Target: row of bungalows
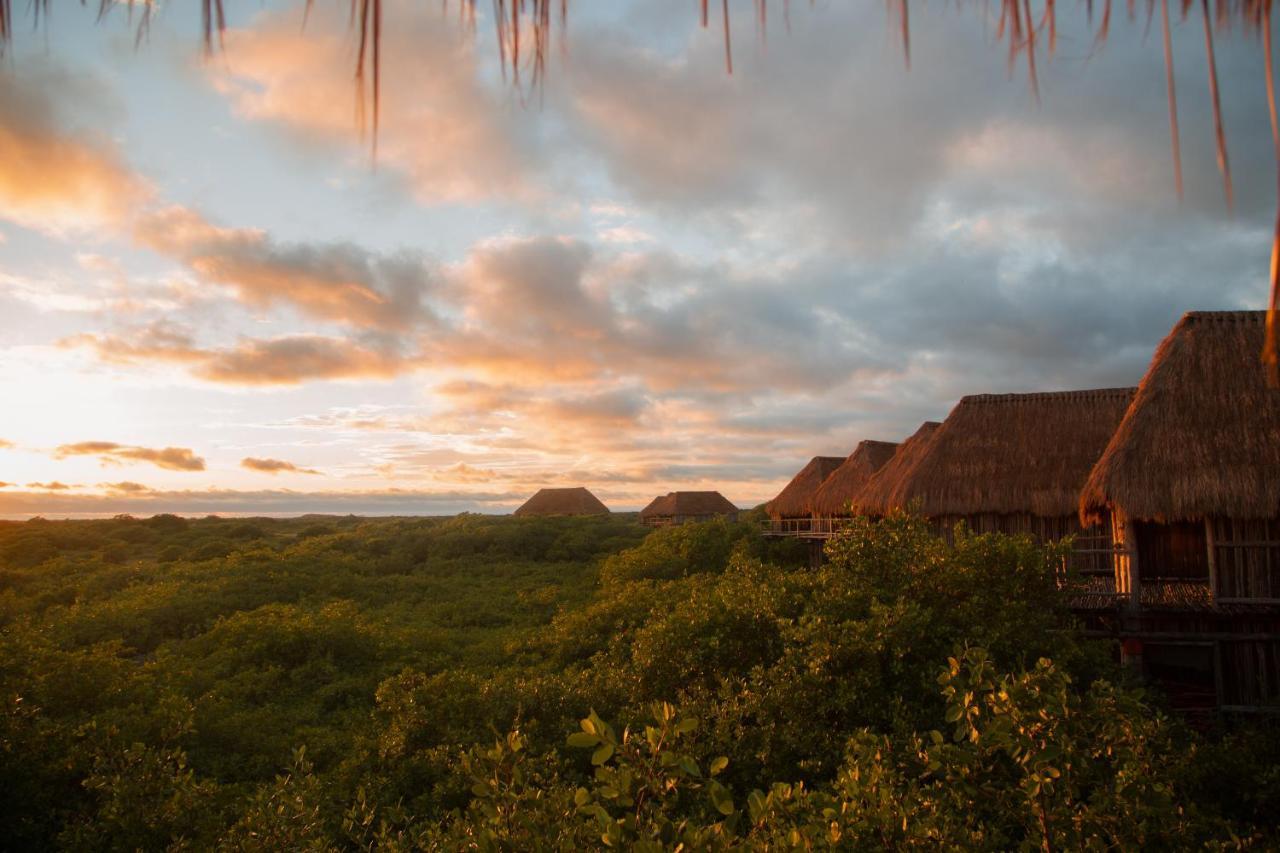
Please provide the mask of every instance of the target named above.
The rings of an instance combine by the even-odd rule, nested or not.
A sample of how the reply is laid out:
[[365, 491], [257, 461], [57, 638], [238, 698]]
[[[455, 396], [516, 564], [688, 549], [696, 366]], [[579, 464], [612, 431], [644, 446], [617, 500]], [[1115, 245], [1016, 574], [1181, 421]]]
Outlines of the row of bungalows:
[[898, 508], [910, 507], [931, 520], [940, 535], [949, 538], [958, 523], [977, 533], [1029, 534], [1038, 541], [1049, 542], [1075, 536], [1072, 560], [1078, 570], [1091, 574], [1110, 571], [1110, 543], [1101, 540], [1102, 527], [1085, 532], [1078, 511], [1080, 491], [1133, 398], [1135, 388], [1042, 393], [978, 395], [964, 397], [897, 476], [878, 477], [853, 500], [853, 511], [878, 517]]
[[765, 509], [773, 523], [771, 532], [787, 535], [806, 536], [814, 532], [811, 505], [812, 497], [822, 485], [845, 461], [844, 457], [816, 456], [811, 459], [787, 484], [777, 496], [765, 505]]
[[830, 474], [802, 495], [796, 480], [785, 509], [807, 506], [808, 521], [781, 515], [771, 502], [771, 534], [808, 537], [816, 550], [853, 515], [879, 516], [906, 507], [927, 517], [943, 537], [960, 522], [973, 531], [1028, 534], [1044, 543], [1074, 536], [1071, 562], [1087, 581], [1072, 599], [1088, 630], [1121, 640], [1122, 658], [1160, 681], [1180, 708], [1280, 709], [1280, 390], [1268, 386], [1258, 359], [1265, 332], [1265, 312], [1192, 312], [1183, 318], [1159, 347], [1139, 388], [973, 396], [962, 399], [941, 425], [926, 423], [868, 476], [869, 459], [849, 459], [843, 480]]

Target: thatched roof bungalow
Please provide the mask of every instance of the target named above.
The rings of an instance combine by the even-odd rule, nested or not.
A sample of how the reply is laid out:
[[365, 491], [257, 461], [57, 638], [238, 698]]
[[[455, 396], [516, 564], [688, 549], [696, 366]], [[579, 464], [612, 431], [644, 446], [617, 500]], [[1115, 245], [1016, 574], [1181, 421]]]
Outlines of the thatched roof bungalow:
[[1202, 583], [1213, 598], [1280, 601], [1280, 391], [1267, 386], [1258, 358], [1265, 332], [1265, 312], [1188, 312], [1160, 345], [1133, 402], [1084, 486], [1078, 507], [1086, 520], [1115, 515], [1117, 544], [1127, 554], [1128, 571], [1116, 580], [1121, 591], [1138, 596], [1143, 585], [1170, 581]]
[[571, 487], [569, 488], [542, 488], [513, 513], [516, 517], [551, 516], [606, 515], [611, 511], [585, 487]]
[[1084, 485], [1078, 507], [1085, 520], [1108, 519], [1115, 550], [1115, 589], [1126, 600], [1126, 649], [1150, 674], [1216, 698], [1218, 705], [1246, 709], [1280, 701], [1280, 427], [1280, 391], [1267, 386], [1259, 357], [1265, 334], [1265, 312], [1188, 312], [1159, 346], [1133, 401]]
[[852, 454], [833, 472], [825, 480], [812, 496], [810, 503], [811, 514], [816, 518], [833, 518], [851, 515], [850, 502], [866, 485], [870, 478], [892, 458], [899, 447], [898, 443], [870, 440], [860, 442]]
[[814, 494], [826, 479], [845, 461], [844, 457], [816, 456], [809, 461], [792, 479], [776, 497], [765, 505], [766, 512], [773, 520], [794, 519], [808, 519], [810, 515], [810, 502]]
[[852, 513], [858, 515], [882, 516], [894, 508], [906, 505], [898, 494], [899, 483], [909, 476], [927, 450], [935, 432], [942, 425], [938, 422], [926, 421], [909, 437], [899, 444], [892, 458], [871, 475], [862, 489], [850, 501]]
[[[1132, 400], [1135, 388], [1078, 391], [964, 396], [922, 450], [911, 467], [881, 492], [886, 496], [876, 509], [913, 506], [947, 532], [960, 520], [976, 532], [1028, 533], [1045, 542], [1082, 532], [1077, 513], [1080, 490]], [[1110, 562], [1086, 567], [1110, 573]]]
[[676, 491], [653, 499], [640, 513], [640, 521], [651, 526], [664, 526], [689, 522], [704, 521], [719, 517], [725, 517], [732, 521], [736, 520], [739, 509], [716, 491]]

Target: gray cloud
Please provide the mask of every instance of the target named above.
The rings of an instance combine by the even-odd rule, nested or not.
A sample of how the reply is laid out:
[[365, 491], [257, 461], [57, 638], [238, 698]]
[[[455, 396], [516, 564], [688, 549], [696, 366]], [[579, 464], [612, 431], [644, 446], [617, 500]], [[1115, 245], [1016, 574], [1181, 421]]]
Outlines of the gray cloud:
[[[905, 71], [874, 3], [797, 13], [794, 32], [757, 56], [744, 29], [734, 76], [724, 75], [717, 44], [670, 22], [688, 11], [671, 4], [672, 15], [628, 13], [626, 27], [601, 11], [574, 35], [572, 62], [556, 68], [544, 110], [490, 121], [469, 107], [465, 120], [485, 134], [519, 125], [520, 152], [499, 149], [502, 180], [484, 186], [469, 162], [457, 188], [432, 153], [409, 185], [421, 195], [465, 201], [527, 195], [528, 186], [558, 185], [568, 200], [607, 196], [632, 225], [654, 235], [653, 242], [618, 244], [558, 209], [506, 218], [477, 205], [506, 235], [476, 244], [459, 263], [444, 266], [415, 251], [379, 253], [354, 244], [278, 240], [266, 231], [219, 226], [184, 208], [154, 211], [138, 225], [137, 238], [255, 311], [279, 307], [329, 326], [323, 334], [247, 335], [193, 317], [190, 329], [169, 321], [72, 338], [119, 364], [169, 363], [216, 384], [293, 385], [311, 381], [384, 379], [419, 372], [433, 385], [430, 412], [317, 417], [315, 427], [394, 434], [368, 453], [381, 470], [478, 483], [573, 477], [619, 483], [736, 477], [765, 487], [815, 453], [847, 453], [860, 437], [901, 439], [925, 419], [942, 417], [962, 393], [1132, 384], [1140, 378], [1156, 342], [1184, 310], [1261, 306], [1264, 293], [1274, 177], [1257, 48], [1244, 39], [1220, 39], [1220, 65], [1238, 201], [1234, 219], [1224, 209], [1218, 184], [1198, 31], [1176, 28], [1188, 198], [1179, 207], [1172, 190], [1159, 44], [1142, 42], [1141, 25], [1118, 24], [1100, 53], [1080, 26], [1064, 26], [1060, 56], [1041, 68], [1044, 106], [1035, 107], [1021, 73], [1008, 81], [1002, 50], [988, 46], [976, 7], [930, 9], [915, 17], [913, 68]], [[302, 110], [308, 80], [266, 50], [278, 32], [255, 55], [269, 86], [259, 94], [250, 75], [231, 83], [241, 113], [302, 124], [327, 139], [345, 126], [329, 119], [312, 128]], [[410, 141], [402, 134], [393, 166], [408, 170]]]
[[[696, 216], [725, 220], [728, 234], [754, 221], [767, 222], [778, 236], [875, 252], [902, 248], [901, 239], [949, 183], [964, 182], [994, 198], [1055, 201], [1054, 188], [1088, 186], [1098, 208], [1116, 204], [1167, 220], [1184, 214], [1174, 205], [1160, 45], [1144, 38], [1142, 23], [1117, 22], [1104, 48], [1093, 54], [1084, 14], [1060, 9], [1060, 53], [1053, 61], [1041, 54], [1042, 107], [1033, 103], [1023, 68], [1008, 77], [1002, 47], [992, 43], [980, 9], [934, 8], [914, 16], [912, 70], [904, 70], [889, 38], [882, 10], [863, 3], [797, 14], [793, 34], [773, 39], [766, 56], [748, 55], [728, 78], [705, 39], [692, 38], [680, 51], [657, 51], [644, 27], [603, 27], [583, 39], [565, 76], [565, 108], [592, 154], [600, 154], [614, 180], [641, 202], [687, 221]], [[1275, 202], [1267, 183], [1249, 179], [1251, 172], [1271, 169], [1266, 107], [1261, 88], [1261, 53], [1251, 39], [1221, 38], [1217, 48], [1241, 214], [1268, 214]], [[1174, 27], [1189, 210], [1226, 221], [1215, 168], [1202, 46], [1197, 26]], [[989, 172], [971, 175], [972, 161], [956, 160], [966, 142], [988, 149]], [[1004, 127], [1018, 132], [1018, 144], [1005, 152], [989, 133]]]

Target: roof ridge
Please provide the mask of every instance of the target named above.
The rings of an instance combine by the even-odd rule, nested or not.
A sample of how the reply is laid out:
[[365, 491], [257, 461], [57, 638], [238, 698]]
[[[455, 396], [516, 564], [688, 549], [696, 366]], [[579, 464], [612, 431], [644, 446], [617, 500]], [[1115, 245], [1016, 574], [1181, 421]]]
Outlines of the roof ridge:
[[1266, 314], [1266, 310], [1230, 310], [1228, 311], [1191, 311], [1184, 313], [1183, 321], [1238, 322], [1262, 322]]
[[1069, 400], [1110, 399], [1134, 395], [1137, 390], [1137, 386], [1093, 389], [1016, 393], [994, 393], [967, 395], [961, 398], [960, 404], [1034, 401], [1047, 400]]

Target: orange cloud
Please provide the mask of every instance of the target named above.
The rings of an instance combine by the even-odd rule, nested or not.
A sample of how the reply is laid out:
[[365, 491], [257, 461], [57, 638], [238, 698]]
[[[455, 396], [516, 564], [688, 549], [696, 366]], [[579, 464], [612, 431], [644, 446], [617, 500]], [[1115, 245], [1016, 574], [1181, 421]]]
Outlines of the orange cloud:
[[[531, 164], [532, 134], [518, 110], [511, 110], [504, 89], [484, 85], [473, 38], [449, 16], [421, 13], [416, 7], [396, 17], [397, 24], [382, 34], [381, 116], [378, 165], [401, 172], [415, 195], [426, 203], [510, 199], [534, 194], [526, 176]], [[206, 63], [212, 84], [241, 116], [278, 124], [304, 143], [347, 146], [353, 155], [364, 160], [368, 151], [353, 119], [356, 91], [351, 75], [350, 31], [346, 16], [337, 9], [318, 5], [312, 11], [306, 32], [299, 31], [296, 12], [259, 16], [252, 29], [232, 30], [225, 35], [229, 63]]]
[[80, 487], [77, 485], [70, 485], [62, 483], [58, 481], [52, 481], [47, 483], [34, 482], [25, 484], [27, 488], [49, 491], [63, 491]]
[[317, 475], [322, 474], [318, 470], [299, 467], [293, 463], [287, 461], [269, 458], [262, 458], [248, 457], [241, 460], [241, 466], [247, 469], [264, 473], [273, 474], [287, 472]]
[[151, 448], [121, 445], [115, 442], [95, 441], [77, 443], [60, 445], [53, 452], [54, 458], [61, 459], [71, 456], [89, 455], [98, 457], [105, 464], [110, 463], [119, 464], [124, 461], [138, 461], [150, 463], [167, 470], [186, 471], [205, 471], [205, 460], [195, 455], [191, 449], [175, 447]]
[[61, 347], [89, 347], [103, 362], [119, 364], [178, 363], [188, 365], [193, 375], [214, 383], [255, 386], [294, 385], [313, 380], [386, 379], [415, 368], [417, 362], [385, 347], [372, 347], [344, 339], [312, 335], [299, 335], [268, 339], [244, 339], [230, 348], [201, 348], [184, 332], [160, 324], [143, 328], [130, 335], [84, 334], [70, 337], [58, 342]]
[[409, 367], [406, 360], [393, 352], [369, 348], [341, 339], [310, 335], [300, 335], [264, 340], [245, 340], [233, 349], [213, 351], [207, 361], [195, 370], [196, 375], [215, 382], [249, 385], [287, 385], [318, 379], [391, 378]]
[[512, 475], [460, 462], [441, 471], [437, 474], [436, 479], [445, 482], [468, 483], [482, 483], [512, 479]]
[[182, 262], [206, 280], [229, 287], [242, 302], [258, 308], [287, 304], [313, 317], [362, 327], [401, 330], [428, 317], [422, 301], [431, 278], [424, 260], [407, 253], [393, 256], [378, 256], [350, 244], [277, 244], [266, 232], [256, 229], [218, 227], [193, 210], [173, 205], [141, 217], [135, 229], [135, 238], [145, 246]]
[[144, 485], [133, 481], [122, 481], [113, 483], [99, 483], [99, 487], [114, 493], [133, 494], [140, 494], [152, 491], [150, 487]]
[[55, 113], [45, 89], [76, 90], [67, 80], [51, 79], [49, 74], [10, 74], [0, 88], [0, 216], [24, 226], [52, 233], [84, 232], [121, 227], [151, 195], [150, 187], [121, 160], [110, 141], [88, 135], [83, 128], [67, 128]]
[[102, 335], [87, 333], [68, 337], [59, 341], [58, 345], [64, 348], [87, 347], [94, 350], [100, 360], [107, 363], [126, 365], [153, 361], [176, 362], [198, 362], [207, 360], [207, 354], [195, 347], [194, 341], [186, 332], [163, 323], [154, 323], [145, 327], [133, 330], [128, 336]]

